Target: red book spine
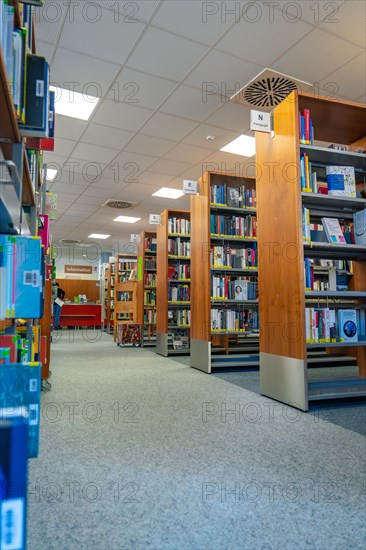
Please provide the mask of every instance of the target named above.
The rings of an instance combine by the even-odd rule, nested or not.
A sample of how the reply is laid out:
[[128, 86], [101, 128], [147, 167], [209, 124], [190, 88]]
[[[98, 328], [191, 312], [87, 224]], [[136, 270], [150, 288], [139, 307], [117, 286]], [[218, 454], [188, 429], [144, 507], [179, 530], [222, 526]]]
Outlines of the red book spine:
[[308, 109], [304, 109], [302, 113], [303, 117], [304, 115], [305, 125], [305, 138], [306, 142], [310, 144], [310, 110]]

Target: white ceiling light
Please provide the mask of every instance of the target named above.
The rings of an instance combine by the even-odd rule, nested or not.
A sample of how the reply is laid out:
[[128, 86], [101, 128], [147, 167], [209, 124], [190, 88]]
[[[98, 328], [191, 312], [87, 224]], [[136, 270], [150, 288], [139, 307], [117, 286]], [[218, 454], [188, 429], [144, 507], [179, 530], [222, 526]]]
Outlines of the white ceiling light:
[[184, 194], [182, 190], [164, 187], [151, 195], [154, 196], [173, 199], [177, 199], [183, 196]]
[[47, 181], [53, 181], [55, 178], [57, 173], [57, 169], [51, 169], [47, 168], [47, 170], [46, 177]]
[[117, 222], [126, 223], [135, 223], [141, 219], [142, 218], [126, 216], [121, 215], [114, 219], [113, 221]]
[[105, 234], [101, 234], [93, 233], [89, 235], [88, 238], [99, 239], [106, 239], [110, 237], [112, 235]]
[[55, 112], [58, 114], [83, 120], [88, 120], [90, 117], [96, 106], [99, 101], [99, 98], [69, 90], [56, 87], [50, 87], [51, 90], [56, 92], [55, 99]]
[[251, 157], [255, 155], [255, 138], [250, 136], [240, 135], [240, 136], [219, 150], [221, 151], [243, 156], [247, 157]]

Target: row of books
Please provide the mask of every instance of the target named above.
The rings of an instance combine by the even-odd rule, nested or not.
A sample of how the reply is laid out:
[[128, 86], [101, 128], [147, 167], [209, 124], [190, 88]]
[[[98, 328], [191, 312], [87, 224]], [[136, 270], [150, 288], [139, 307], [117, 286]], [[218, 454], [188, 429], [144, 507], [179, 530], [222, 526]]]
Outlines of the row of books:
[[44, 302], [44, 287], [43, 282], [45, 277], [44, 268], [44, 249], [41, 245], [41, 239], [37, 237], [32, 237], [8, 235], [0, 235], [0, 319], [23, 318], [43, 318]]
[[211, 246], [210, 251], [210, 261], [212, 267], [218, 267], [242, 269], [251, 268], [257, 268], [257, 250], [256, 243], [253, 243], [250, 247], [237, 249], [225, 246]]
[[247, 216], [234, 216], [211, 214], [210, 217], [210, 233], [216, 235], [226, 235], [238, 237], [256, 237], [257, 229], [257, 221], [256, 216], [249, 215]]
[[133, 293], [129, 291], [118, 291], [117, 295], [118, 297], [118, 301], [131, 301], [132, 299], [132, 295]]
[[144, 293], [144, 305], [148, 305], [155, 306], [156, 304], [156, 290], [145, 290]]
[[344, 291], [348, 290], [348, 276], [346, 270], [341, 271], [335, 267], [331, 267], [327, 268], [326, 272], [317, 273], [317, 271], [312, 259], [306, 257], [304, 260], [305, 284], [306, 291]]
[[42, 152], [36, 150], [30, 149], [26, 149], [26, 151], [31, 180], [34, 190], [37, 191], [38, 189], [38, 174], [42, 167], [43, 163], [43, 157]]
[[137, 261], [135, 260], [119, 260], [118, 265], [119, 272], [120, 271], [136, 269], [137, 267]]
[[190, 309], [173, 309], [168, 312], [168, 324], [170, 325], [174, 325], [180, 327], [185, 327], [190, 326], [191, 318], [191, 314]]
[[301, 183], [301, 189], [305, 192], [325, 194], [333, 196], [341, 196], [355, 198], [357, 194], [356, 189], [355, 169], [351, 166], [344, 166], [332, 165], [326, 166], [326, 181], [319, 180], [317, 171], [315, 170], [311, 161], [306, 153], [301, 153], [300, 157]]
[[244, 186], [236, 187], [231, 187], [224, 183], [224, 184], [218, 186], [213, 184], [210, 189], [210, 203], [214, 205], [216, 204], [226, 206], [241, 208], [256, 208], [256, 189], [245, 188]]
[[236, 332], [234, 331], [250, 332], [259, 330], [258, 311], [254, 309], [236, 310], [238, 309], [223, 309], [211, 308], [211, 331], [222, 331], [226, 330]]
[[316, 308], [306, 308], [306, 339], [307, 343], [338, 342], [355, 342], [366, 339], [365, 328], [365, 309], [344, 309]]
[[155, 309], [145, 309], [144, 312], [144, 323], [147, 324], [156, 324], [157, 317], [157, 313]]
[[173, 331], [172, 334], [172, 341], [173, 349], [176, 350], [182, 350], [189, 349], [190, 345], [189, 337], [188, 336], [185, 332], [181, 331]]
[[212, 275], [211, 278], [211, 299], [216, 300], [239, 300], [237, 301], [254, 300], [257, 298], [257, 282], [253, 277], [249, 277], [237, 279], [230, 276], [225, 276], [219, 277]]
[[30, 362], [34, 360], [32, 349], [33, 342], [28, 339], [23, 337], [19, 334], [0, 334], [0, 365], [5, 364], [21, 363], [22, 364]]
[[191, 227], [190, 221], [184, 218], [183, 218], [171, 217], [173, 218], [168, 218], [168, 233], [178, 233], [183, 234], [189, 236]]
[[183, 256], [190, 257], [191, 250], [190, 241], [184, 240], [183, 240], [179, 237], [177, 238], [169, 238], [168, 241], [168, 254], [171, 255]]
[[181, 284], [176, 286], [170, 285], [169, 284], [168, 291], [168, 301], [190, 301], [190, 287], [187, 285], [181, 285]]
[[145, 257], [145, 269], [148, 270], [156, 270], [156, 260], [154, 259], [146, 259]]
[[168, 280], [183, 280], [190, 279], [190, 264], [188, 263], [169, 263], [168, 268]]
[[157, 242], [156, 238], [152, 237], [146, 237], [145, 240], [145, 250], [146, 252], [151, 251], [156, 252], [157, 248]]
[[314, 141], [314, 132], [313, 123], [310, 114], [310, 109], [303, 109], [303, 111], [299, 112], [299, 137], [300, 143], [304, 144], [313, 145]]
[[304, 206], [302, 211], [303, 217], [303, 237], [305, 241], [320, 242], [326, 242], [338, 244], [355, 244], [362, 245], [366, 244], [366, 219], [365, 210], [358, 212], [354, 216], [354, 222], [340, 223], [337, 218], [321, 218], [321, 224], [316, 224], [310, 223], [310, 210]]
[[156, 287], [157, 285], [157, 278], [156, 274], [150, 273], [144, 273], [144, 286], [149, 286]]

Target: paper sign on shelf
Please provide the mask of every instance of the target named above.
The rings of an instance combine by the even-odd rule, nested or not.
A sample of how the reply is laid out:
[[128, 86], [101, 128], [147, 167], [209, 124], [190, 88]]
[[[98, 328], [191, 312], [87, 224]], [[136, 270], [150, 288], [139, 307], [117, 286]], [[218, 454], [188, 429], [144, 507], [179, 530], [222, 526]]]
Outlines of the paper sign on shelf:
[[161, 216], [156, 214], [149, 214], [149, 222], [150, 224], [154, 224], [156, 225], [161, 224], [162, 220], [161, 221]]
[[250, 129], [253, 131], [258, 131], [267, 133], [271, 133], [271, 113], [264, 112], [255, 110], [250, 110]]
[[198, 194], [198, 181], [194, 180], [183, 180], [183, 193], [186, 194], [194, 194], [194, 195]]
[[138, 234], [131, 234], [130, 237], [130, 242], [133, 243], [139, 243], [140, 241], [140, 235]]

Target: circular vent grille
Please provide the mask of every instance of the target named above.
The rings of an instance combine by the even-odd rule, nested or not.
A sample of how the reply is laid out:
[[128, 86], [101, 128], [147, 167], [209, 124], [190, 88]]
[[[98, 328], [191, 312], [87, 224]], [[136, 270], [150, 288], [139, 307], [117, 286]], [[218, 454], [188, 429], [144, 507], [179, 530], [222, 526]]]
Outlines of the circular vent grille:
[[127, 209], [132, 207], [135, 203], [130, 202], [121, 200], [109, 200], [102, 206], [107, 206], [111, 208], [118, 209]]
[[247, 102], [258, 107], [274, 107], [286, 98], [288, 94], [297, 89], [296, 84], [288, 78], [280, 77], [274, 77], [272, 78], [267, 78], [255, 81], [248, 86], [244, 93], [244, 97]]

